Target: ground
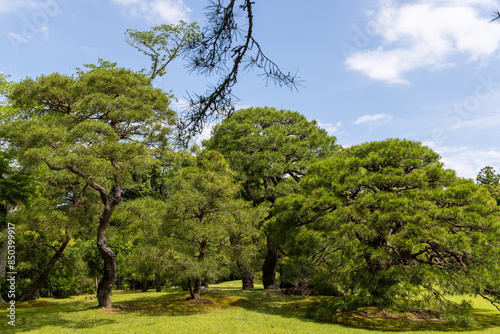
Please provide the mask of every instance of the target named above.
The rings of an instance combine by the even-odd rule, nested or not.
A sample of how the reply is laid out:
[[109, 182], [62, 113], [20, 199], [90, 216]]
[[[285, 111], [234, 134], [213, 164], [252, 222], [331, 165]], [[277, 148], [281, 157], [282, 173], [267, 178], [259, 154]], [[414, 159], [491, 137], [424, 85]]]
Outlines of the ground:
[[0, 333], [45, 333], [49, 334], [66, 333], [156, 333], [222, 334], [283, 333], [306, 333], [371, 334], [391, 332], [408, 333], [415, 331], [429, 333], [477, 333], [500, 334], [500, 313], [481, 299], [473, 299], [474, 311], [477, 324], [470, 328], [463, 328], [434, 320], [426, 321], [411, 314], [397, 316], [368, 309], [346, 316], [342, 325], [318, 322], [304, 317], [305, 309], [313, 301], [314, 297], [304, 298], [300, 297], [284, 296], [277, 292], [266, 292], [258, 285], [254, 291], [241, 290], [241, 282], [233, 281], [210, 287], [213, 291], [203, 291], [202, 296], [213, 301], [211, 305], [201, 304], [185, 300], [189, 293], [176, 289], [168, 289], [161, 293], [117, 291], [113, 293], [112, 299], [115, 307], [111, 310], [96, 309], [97, 300], [86, 300], [84, 296], [76, 296], [69, 299], [56, 300], [45, 298], [36, 301], [16, 304], [16, 327], [8, 325], [6, 305], [0, 308]]

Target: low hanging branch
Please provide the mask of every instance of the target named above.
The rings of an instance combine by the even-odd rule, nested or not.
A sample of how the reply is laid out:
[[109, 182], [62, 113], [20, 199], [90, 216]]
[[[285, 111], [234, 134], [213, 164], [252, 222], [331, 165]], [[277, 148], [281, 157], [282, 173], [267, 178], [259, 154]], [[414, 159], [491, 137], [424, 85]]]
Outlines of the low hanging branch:
[[500, 11], [494, 11], [493, 14], [493, 20], [492, 18], [490, 22], [500, 22]]
[[[242, 67], [246, 71], [256, 67], [262, 71], [261, 75], [267, 82], [297, 90], [300, 83], [296, 75], [285, 73], [263, 53], [262, 48], [253, 36], [254, 19], [252, 6], [256, 3], [249, 0], [242, 0], [239, 6], [236, 0], [231, 0], [226, 6], [224, 0], [211, 0], [207, 10], [207, 16], [209, 24], [204, 30], [201, 37], [191, 44], [188, 56], [190, 72], [194, 72], [208, 76], [215, 75], [220, 75], [219, 83], [210, 87], [204, 95], [189, 95], [189, 105], [178, 125], [179, 137], [182, 143], [186, 143], [203, 130], [204, 126], [211, 121], [231, 116], [235, 111], [234, 103], [239, 100], [232, 94], [232, 90], [237, 81], [238, 74]], [[238, 24], [238, 18], [244, 13], [246, 23]], [[240, 44], [238, 36], [244, 36]], [[239, 26], [246, 26], [246, 32]]]
[[175, 25], [163, 25], [154, 27], [149, 31], [127, 30], [127, 43], [151, 58], [151, 68], [148, 73], [151, 79], [166, 74], [166, 66], [177, 57], [185, 57], [188, 62], [187, 68], [190, 73], [195, 73], [207, 76], [219, 76], [218, 82], [209, 86], [205, 94], [187, 93], [188, 105], [180, 117], [177, 128], [180, 143], [186, 147], [192, 139], [202, 132], [206, 124], [222, 118], [230, 117], [235, 111], [235, 104], [239, 99], [233, 95], [232, 90], [237, 82], [238, 74], [242, 69], [248, 71], [256, 67], [262, 72], [258, 75], [263, 77], [266, 83], [271, 82], [280, 87], [284, 86], [296, 91], [300, 83], [296, 75], [283, 72], [276, 63], [270, 60], [264, 53], [261, 47], [254, 37], [254, 21], [253, 6], [255, 2], [248, 0], [209, 0], [206, 14], [208, 23], [201, 33], [196, 23], [188, 24], [182, 21]]

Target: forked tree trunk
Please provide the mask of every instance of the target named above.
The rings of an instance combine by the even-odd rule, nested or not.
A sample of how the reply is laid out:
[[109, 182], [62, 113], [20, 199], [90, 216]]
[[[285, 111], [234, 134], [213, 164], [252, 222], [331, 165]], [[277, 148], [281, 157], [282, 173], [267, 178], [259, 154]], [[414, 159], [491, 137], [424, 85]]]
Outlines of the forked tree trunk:
[[37, 279], [28, 289], [21, 297], [19, 301], [25, 301], [35, 299], [39, 296], [39, 289], [42, 285], [47, 279], [55, 266], [58, 260], [62, 257], [63, 253], [71, 238], [70, 234], [66, 231], [66, 238], [56, 252], [52, 257], [47, 265], [44, 270]]
[[197, 278], [196, 277], [195, 282], [194, 286], [193, 286], [191, 278], [188, 278], [188, 289], [190, 293], [190, 299], [195, 300], [197, 300], [196, 301], [201, 299], [200, 290], [201, 292], [201, 279]]
[[265, 289], [273, 285], [276, 285], [276, 264], [277, 266], [279, 252], [278, 251], [278, 247], [273, 244], [272, 238], [268, 236], [267, 239], [267, 254], [262, 268], [263, 276], [262, 281]]
[[97, 241], [97, 247], [104, 261], [103, 276], [98, 284], [97, 297], [99, 307], [104, 308], [112, 308], [111, 296], [111, 292], [117, 276], [116, 256], [111, 248], [107, 245], [105, 232], [109, 224], [110, 219], [114, 209], [114, 205], [113, 206], [109, 202], [100, 218], [100, 223], [98, 228]]
[[155, 273], [155, 284], [156, 292], [161, 292], [161, 277], [160, 273]]

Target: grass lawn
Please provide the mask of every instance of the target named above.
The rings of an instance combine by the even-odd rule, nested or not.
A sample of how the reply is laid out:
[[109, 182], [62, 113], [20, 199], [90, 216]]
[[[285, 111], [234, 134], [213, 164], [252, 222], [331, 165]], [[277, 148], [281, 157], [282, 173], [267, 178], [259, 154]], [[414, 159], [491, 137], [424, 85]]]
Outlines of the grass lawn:
[[435, 321], [431, 322], [390, 319], [383, 317], [363, 318], [353, 314], [346, 318], [346, 325], [331, 324], [318, 322], [305, 318], [304, 313], [305, 307], [315, 299], [284, 296], [277, 292], [266, 292], [260, 288], [250, 291], [241, 291], [241, 280], [209, 287], [219, 291], [202, 292], [202, 297], [212, 300], [215, 304], [201, 305], [185, 300], [189, 293], [167, 288], [163, 293], [149, 292], [113, 292], [114, 310], [96, 309], [96, 300], [85, 300], [85, 296], [79, 296], [58, 300], [44, 298], [37, 301], [16, 304], [16, 327], [9, 326], [5, 304], [0, 308], [0, 333], [45, 333], [50, 334], [65, 333], [140, 333], [175, 334], [180, 333], [201, 334], [304, 333], [372, 333], [370, 334], [393, 332], [404, 333], [416, 332], [435, 333], [463, 333], [500, 334], [500, 313], [481, 299], [474, 299], [476, 325], [470, 328], [462, 328]]

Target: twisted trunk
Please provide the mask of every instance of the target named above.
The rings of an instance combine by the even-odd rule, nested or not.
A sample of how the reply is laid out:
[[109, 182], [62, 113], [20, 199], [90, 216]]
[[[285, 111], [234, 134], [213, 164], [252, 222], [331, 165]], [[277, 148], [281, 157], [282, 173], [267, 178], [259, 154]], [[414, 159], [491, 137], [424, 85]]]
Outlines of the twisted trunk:
[[107, 241], [105, 233], [106, 230], [109, 225], [110, 218], [114, 210], [114, 205], [109, 202], [100, 218], [100, 223], [98, 228], [97, 241], [97, 247], [100, 253], [104, 263], [103, 276], [98, 284], [97, 297], [99, 307], [104, 308], [112, 308], [111, 296], [111, 292], [117, 276], [116, 256], [111, 248], [107, 245]]

